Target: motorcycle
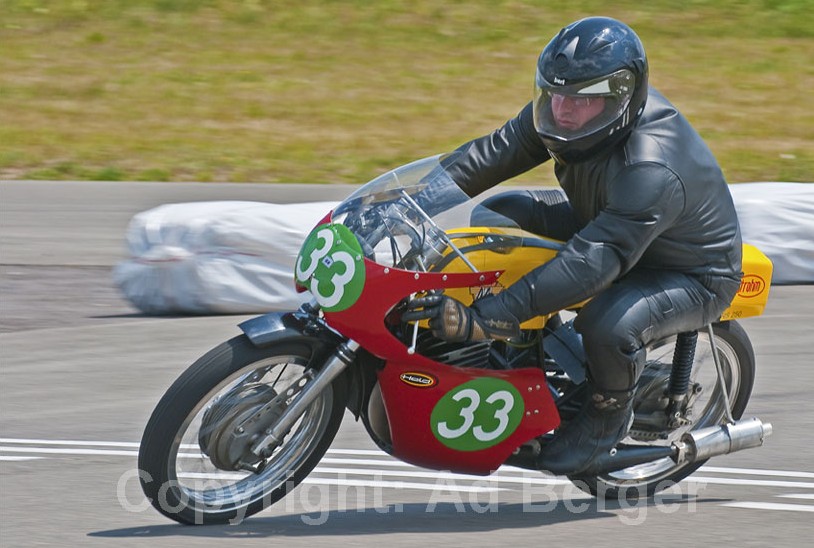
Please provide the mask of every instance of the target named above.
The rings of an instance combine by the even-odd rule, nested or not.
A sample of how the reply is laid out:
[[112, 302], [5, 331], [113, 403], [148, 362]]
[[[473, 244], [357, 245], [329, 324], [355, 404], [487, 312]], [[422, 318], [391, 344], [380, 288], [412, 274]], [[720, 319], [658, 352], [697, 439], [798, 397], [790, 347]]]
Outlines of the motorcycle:
[[[521, 336], [507, 341], [450, 343], [435, 338], [424, 322], [404, 323], [400, 317], [413, 297], [441, 291], [468, 304], [486, 294], [499, 292], [535, 267], [553, 258], [564, 243], [527, 232], [468, 197], [443, 169], [448, 157], [434, 156], [397, 168], [362, 186], [327, 215], [307, 237], [295, 262], [296, 287], [313, 297], [297, 311], [269, 313], [240, 323], [241, 334], [215, 347], [189, 367], [167, 390], [147, 423], [139, 451], [140, 482], [146, 496], [160, 513], [183, 524], [214, 524], [245, 518], [282, 499], [312, 471], [328, 449], [348, 408], [382, 451], [405, 462], [432, 469], [486, 476], [505, 464], [535, 470], [534, 457], [561, 424], [573, 419], [587, 395], [585, 357], [572, 320], [580, 305], [523, 323]], [[744, 243], [744, 274], [739, 292], [719, 320], [695, 332], [677, 334], [649, 345], [634, 404], [635, 419], [627, 438], [596, 462], [590, 474], [568, 476], [579, 488], [601, 497], [649, 496], [695, 472], [708, 458], [762, 445], [772, 426], [755, 418], [741, 420], [755, 378], [755, 356], [748, 336], [736, 320], [761, 314], [768, 299], [772, 264], [758, 249]]]

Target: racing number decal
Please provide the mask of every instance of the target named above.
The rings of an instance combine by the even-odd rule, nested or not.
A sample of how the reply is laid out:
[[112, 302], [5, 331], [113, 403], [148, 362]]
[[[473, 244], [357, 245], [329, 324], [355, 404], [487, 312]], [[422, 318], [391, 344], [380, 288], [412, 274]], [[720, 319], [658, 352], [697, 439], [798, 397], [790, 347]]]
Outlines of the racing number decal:
[[[319, 266], [319, 261], [328, 255], [334, 242], [334, 232], [330, 230], [330, 227], [318, 227], [306, 240], [297, 258], [295, 270], [297, 280], [302, 283], [307, 282]], [[303, 270], [303, 262], [309, 266]]]
[[510, 436], [520, 424], [524, 411], [524, 405], [521, 393], [510, 383], [500, 379], [483, 377], [460, 385], [443, 396], [432, 411], [431, 418], [431, 427], [436, 438], [443, 444], [450, 448], [462, 451], [475, 451], [494, 446]]
[[354, 304], [361, 294], [364, 286], [365, 274], [361, 246], [348, 228], [343, 225], [334, 225], [326, 224], [318, 227], [309, 235], [302, 247], [296, 261], [295, 270], [296, 281], [307, 287], [324, 310], [331, 312], [345, 310]]

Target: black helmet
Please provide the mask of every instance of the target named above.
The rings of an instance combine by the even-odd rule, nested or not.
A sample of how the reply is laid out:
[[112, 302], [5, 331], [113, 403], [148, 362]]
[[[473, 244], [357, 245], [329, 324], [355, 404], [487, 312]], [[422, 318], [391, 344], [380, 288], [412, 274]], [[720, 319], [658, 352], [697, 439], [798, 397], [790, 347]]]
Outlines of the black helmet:
[[631, 28], [617, 20], [603, 17], [590, 17], [576, 22], [562, 29], [543, 50], [538, 60], [535, 83], [534, 120], [536, 129], [554, 159], [562, 163], [580, 162], [606, 150], [624, 138], [643, 111], [648, 92], [648, 66], [642, 42]]

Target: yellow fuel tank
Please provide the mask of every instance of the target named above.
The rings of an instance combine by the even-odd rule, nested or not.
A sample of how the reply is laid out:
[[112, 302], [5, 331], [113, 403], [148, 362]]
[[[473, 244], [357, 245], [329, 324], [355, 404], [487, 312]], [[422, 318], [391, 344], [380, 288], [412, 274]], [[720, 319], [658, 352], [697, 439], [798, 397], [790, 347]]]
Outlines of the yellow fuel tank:
[[[526, 273], [552, 259], [562, 246], [562, 242], [538, 236], [518, 229], [473, 227], [449, 232], [453, 242], [478, 271], [504, 271], [499, 283], [491, 287], [448, 289], [446, 294], [468, 305], [482, 295], [498, 293], [515, 282]], [[730, 307], [720, 316], [722, 321], [761, 315], [767, 303], [772, 273], [772, 263], [759, 249], [749, 244], [743, 244], [743, 276], [739, 290]], [[471, 272], [470, 268], [456, 255], [447, 251], [445, 258], [431, 270], [446, 272]], [[538, 329], [543, 327], [550, 316], [535, 317], [522, 324], [522, 329]], [[573, 307], [578, 308], [582, 303]]]
[[[448, 234], [456, 245], [478, 271], [503, 271], [498, 283], [490, 287], [449, 289], [444, 293], [468, 305], [477, 298], [488, 294], [496, 294], [512, 284], [528, 272], [550, 260], [555, 256], [563, 244], [557, 241], [541, 237], [518, 229], [505, 228], [487, 228], [476, 227], [452, 231]], [[445, 272], [472, 272], [469, 268], [458, 256], [447, 254], [446, 260], [438, 270]], [[551, 315], [532, 318], [520, 326], [524, 329], [541, 329]]]

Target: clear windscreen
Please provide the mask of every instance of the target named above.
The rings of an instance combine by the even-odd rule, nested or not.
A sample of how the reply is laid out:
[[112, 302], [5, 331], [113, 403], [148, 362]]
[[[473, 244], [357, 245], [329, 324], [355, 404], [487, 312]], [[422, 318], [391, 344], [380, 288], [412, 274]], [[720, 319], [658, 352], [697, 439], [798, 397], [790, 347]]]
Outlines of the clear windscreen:
[[450, 254], [461, 254], [450, 235], [466, 233], [468, 227], [500, 227], [502, 232], [511, 233], [512, 245], [522, 245], [522, 237], [516, 223], [503, 216], [485, 209], [467, 195], [453, 180], [444, 167], [455, 161], [455, 156], [439, 155], [411, 163], [384, 174], [361, 187], [338, 206], [333, 213], [333, 222], [345, 225], [357, 238], [366, 257], [382, 265], [417, 271], [429, 271]]

